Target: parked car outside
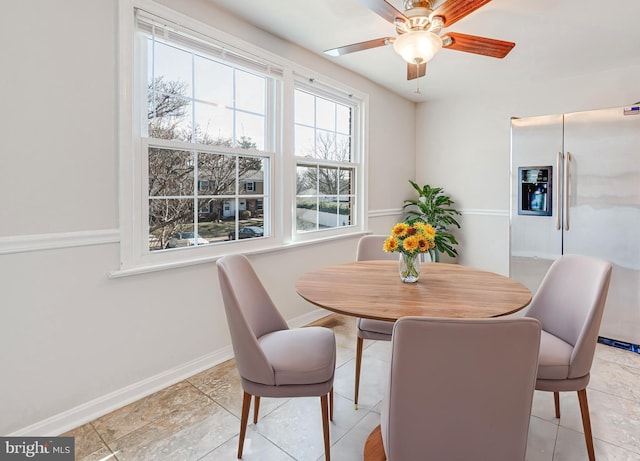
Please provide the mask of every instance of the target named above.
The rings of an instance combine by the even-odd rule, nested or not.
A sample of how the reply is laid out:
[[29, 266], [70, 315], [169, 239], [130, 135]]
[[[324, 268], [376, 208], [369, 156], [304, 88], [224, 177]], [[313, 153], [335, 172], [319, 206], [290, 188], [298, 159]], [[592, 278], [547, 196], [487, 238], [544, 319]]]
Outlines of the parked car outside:
[[161, 242], [159, 238], [154, 235], [149, 235], [149, 249], [150, 251], [162, 249]]
[[[256, 226], [247, 226], [239, 228], [238, 235], [239, 239], [242, 239], [258, 237], [262, 237], [264, 234], [263, 228]], [[235, 232], [231, 231], [228, 235], [228, 240], [235, 240]]]
[[169, 240], [166, 246], [168, 248], [172, 248], [192, 246], [209, 244], [210, 242], [199, 235], [192, 232], [178, 232]]

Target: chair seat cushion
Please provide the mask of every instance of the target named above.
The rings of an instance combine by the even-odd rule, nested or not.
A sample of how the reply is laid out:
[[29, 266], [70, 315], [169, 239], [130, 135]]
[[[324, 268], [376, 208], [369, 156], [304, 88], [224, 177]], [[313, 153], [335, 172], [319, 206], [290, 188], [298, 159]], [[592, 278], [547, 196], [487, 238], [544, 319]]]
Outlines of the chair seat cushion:
[[334, 374], [336, 357], [336, 343], [333, 331], [323, 327], [306, 327], [276, 331], [262, 336], [258, 340], [263, 351], [274, 370], [275, 382], [276, 386], [323, 383], [332, 379]]
[[570, 361], [573, 350], [572, 346], [561, 339], [543, 330], [541, 333], [540, 347], [537, 378], [549, 380], [563, 380], [568, 378]]
[[370, 319], [358, 318], [357, 325], [358, 330], [387, 335], [391, 336], [393, 330], [394, 322]]

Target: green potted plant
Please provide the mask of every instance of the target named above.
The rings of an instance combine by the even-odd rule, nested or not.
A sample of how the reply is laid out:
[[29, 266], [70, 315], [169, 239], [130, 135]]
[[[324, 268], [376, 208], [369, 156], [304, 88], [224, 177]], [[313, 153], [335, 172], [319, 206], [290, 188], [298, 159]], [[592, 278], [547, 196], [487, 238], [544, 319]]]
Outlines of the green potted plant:
[[421, 187], [413, 181], [409, 180], [409, 182], [418, 193], [418, 199], [405, 200], [403, 208], [407, 209], [409, 221], [414, 220], [421, 220], [433, 226], [436, 231], [435, 244], [435, 248], [429, 250], [432, 261], [439, 262], [441, 253], [445, 253], [453, 258], [457, 255], [457, 251], [453, 246], [458, 244], [455, 237], [449, 230], [453, 225], [460, 229], [460, 225], [454, 216], [462, 214], [451, 206], [455, 202], [447, 195], [445, 195], [442, 188], [432, 187], [427, 184]]

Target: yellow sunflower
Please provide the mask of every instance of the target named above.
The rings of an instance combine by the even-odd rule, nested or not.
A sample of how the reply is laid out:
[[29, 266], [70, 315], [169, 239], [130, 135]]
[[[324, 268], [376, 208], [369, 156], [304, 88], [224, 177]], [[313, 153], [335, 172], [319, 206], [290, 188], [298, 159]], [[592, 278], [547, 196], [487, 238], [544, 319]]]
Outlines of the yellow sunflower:
[[416, 251], [419, 247], [419, 242], [420, 238], [418, 236], [414, 235], [408, 237], [403, 240], [403, 246], [404, 250], [408, 252], [412, 252]]
[[391, 235], [395, 237], [403, 237], [407, 235], [408, 230], [410, 226], [408, 224], [404, 223], [397, 223], [393, 228], [391, 232]]
[[398, 248], [398, 240], [394, 237], [389, 237], [385, 240], [383, 248], [385, 252], [393, 252], [397, 250]]
[[413, 225], [417, 228], [428, 238], [434, 239], [435, 235], [435, 229], [429, 224], [418, 222]]
[[427, 252], [431, 245], [431, 242], [426, 238], [422, 236], [418, 236], [418, 247], [420, 252]]

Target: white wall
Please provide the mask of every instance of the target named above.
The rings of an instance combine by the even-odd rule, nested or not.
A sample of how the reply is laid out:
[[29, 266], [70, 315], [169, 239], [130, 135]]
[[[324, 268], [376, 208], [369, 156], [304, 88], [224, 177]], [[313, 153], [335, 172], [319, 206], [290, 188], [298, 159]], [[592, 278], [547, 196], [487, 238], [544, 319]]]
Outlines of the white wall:
[[541, 80], [536, 83], [526, 82], [523, 86], [513, 81], [511, 87], [500, 92], [462, 91], [458, 97], [418, 104], [416, 119], [416, 145], [420, 146], [417, 155], [416, 177], [418, 182], [444, 187], [463, 211], [458, 262], [508, 275], [509, 255], [510, 121], [510, 117], [524, 117], [628, 105], [640, 101], [640, 88], [638, 81], [640, 65], [631, 65], [627, 68], [613, 69], [608, 72], [578, 76], [563, 80]]
[[[2, 135], [0, 139], [0, 282], [2, 290], [0, 333], [0, 434], [54, 435], [230, 356], [229, 338], [214, 265], [205, 264], [113, 279], [106, 274], [119, 268], [117, 110], [118, 90], [117, 56], [118, 0], [87, 2], [83, 0], [12, 2], [0, 16], [0, 40], [3, 57], [0, 90]], [[371, 213], [370, 228], [385, 233], [409, 192], [407, 181], [415, 176], [414, 104], [317, 56], [253, 28], [202, 0], [163, 0], [165, 4], [251, 42], [369, 95], [368, 207]], [[294, 293], [294, 282], [303, 271], [351, 259], [355, 252], [356, 237], [251, 256], [257, 272], [287, 319], [299, 323], [318, 313]]]

